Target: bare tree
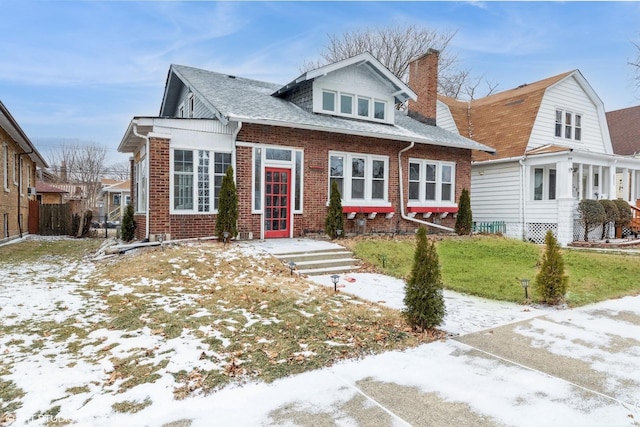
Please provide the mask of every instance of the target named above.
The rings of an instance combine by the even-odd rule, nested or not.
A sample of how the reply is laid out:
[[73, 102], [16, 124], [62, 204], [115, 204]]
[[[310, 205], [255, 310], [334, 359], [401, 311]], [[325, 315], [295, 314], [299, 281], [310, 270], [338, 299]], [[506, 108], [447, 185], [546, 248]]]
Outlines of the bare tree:
[[415, 25], [405, 26], [396, 25], [383, 27], [349, 31], [340, 35], [329, 35], [329, 43], [320, 53], [321, 59], [317, 61], [305, 61], [302, 66], [302, 72], [317, 68], [326, 64], [352, 57], [365, 52], [369, 52], [399, 78], [404, 82], [408, 82], [408, 69], [410, 61], [414, 58], [426, 53], [429, 48], [440, 50], [439, 63], [438, 92], [443, 95], [456, 98], [468, 92], [468, 88], [475, 85], [470, 78], [470, 71], [460, 67], [456, 56], [447, 48], [457, 31], [442, 31], [421, 27]]
[[112, 164], [104, 171], [106, 176], [116, 180], [123, 181], [130, 179], [130, 166], [129, 162], [125, 161], [124, 162], [120, 162]]
[[636, 89], [636, 90], [640, 90], [640, 44], [636, 43], [632, 43], [636, 49], [636, 58], [632, 61], [628, 61], [628, 65], [632, 66], [634, 71], [634, 76], [632, 80]]
[[[106, 150], [94, 144], [70, 145], [65, 144], [50, 153], [49, 158], [51, 166], [50, 170], [57, 175], [61, 184], [69, 184], [80, 188], [80, 194], [83, 204], [84, 210], [95, 207], [98, 193], [101, 187], [101, 179], [105, 173], [105, 162]], [[71, 191], [72, 196], [76, 191]]]

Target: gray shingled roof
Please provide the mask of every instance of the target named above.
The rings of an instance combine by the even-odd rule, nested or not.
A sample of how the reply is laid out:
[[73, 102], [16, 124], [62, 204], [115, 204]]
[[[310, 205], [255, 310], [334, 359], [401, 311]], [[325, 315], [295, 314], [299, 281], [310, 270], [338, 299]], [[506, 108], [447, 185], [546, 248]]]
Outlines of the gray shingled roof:
[[219, 118], [224, 121], [236, 121], [267, 124], [365, 136], [388, 139], [491, 152], [496, 150], [482, 144], [435, 126], [426, 125], [406, 116], [403, 112], [395, 111], [395, 125], [369, 122], [308, 112], [287, 100], [270, 95], [282, 87], [280, 85], [237, 77], [185, 66], [172, 65], [171, 70], [205, 102], [212, 110], [219, 113]]

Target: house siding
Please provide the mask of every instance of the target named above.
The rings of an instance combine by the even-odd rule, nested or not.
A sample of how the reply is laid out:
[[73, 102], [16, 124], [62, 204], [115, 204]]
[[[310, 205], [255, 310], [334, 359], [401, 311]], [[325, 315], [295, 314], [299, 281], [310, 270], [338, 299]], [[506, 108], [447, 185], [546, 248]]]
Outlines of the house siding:
[[296, 86], [292, 91], [288, 93], [285, 99], [295, 104], [304, 110], [308, 112], [313, 112], [313, 85], [312, 81], [306, 81]]
[[438, 127], [439, 127], [456, 134], [460, 134], [449, 108], [446, 104], [440, 101], [437, 101], [436, 110], [436, 120]]
[[[471, 204], [474, 221], [480, 222], [503, 221], [511, 223], [519, 222], [521, 218], [520, 193], [520, 165], [516, 162], [509, 162], [490, 165], [474, 166], [472, 176]], [[501, 191], [496, 191], [497, 187]]]
[[[602, 126], [606, 126], [606, 121], [601, 122], [597, 107], [574, 77], [570, 77], [547, 89], [540, 106], [527, 148], [528, 150], [549, 144], [565, 145], [569, 147], [589, 150], [599, 153], [606, 153]], [[577, 141], [560, 137], [555, 137], [555, 112], [557, 108], [582, 115], [582, 136], [581, 141]]]

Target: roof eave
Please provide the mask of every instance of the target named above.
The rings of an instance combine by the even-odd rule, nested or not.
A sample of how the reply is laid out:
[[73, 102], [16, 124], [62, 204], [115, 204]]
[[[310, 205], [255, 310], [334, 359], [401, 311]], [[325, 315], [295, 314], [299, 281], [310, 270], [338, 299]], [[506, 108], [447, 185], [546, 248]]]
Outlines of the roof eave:
[[495, 154], [495, 149], [473, 141], [478, 146], [474, 147], [470, 147], [462, 144], [450, 143], [449, 144], [431, 140], [426, 138], [420, 138], [379, 133], [362, 131], [350, 129], [338, 129], [330, 127], [308, 124], [293, 123], [268, 119], [245, 117], [237, 115], [230, 115], [228, 120], [238, 122], [258, 124], [318, 131], [351, 135], [392, 140], [411, 143], [414, 142], [424, 144], [435, 145], [444, 147], [464, 149], [486, 152], [490, 154]]

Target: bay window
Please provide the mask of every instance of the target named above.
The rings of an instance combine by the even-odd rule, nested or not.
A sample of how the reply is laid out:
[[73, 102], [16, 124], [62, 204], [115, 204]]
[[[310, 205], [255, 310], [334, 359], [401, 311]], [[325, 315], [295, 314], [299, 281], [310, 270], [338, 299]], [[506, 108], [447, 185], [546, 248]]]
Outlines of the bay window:
[[409, 201], [420, 204], [432, 204], [436, 205], [445, 204], [451, 204], [455, 203], [455, 163], [418, 159], [409, 159]]
[[388, 157], [350, 153], [339, 153], [331, 152], [329, 159], [329, 195], [332, 184], [336, 181], [344, 205], [386, 205], [388, 197]]

